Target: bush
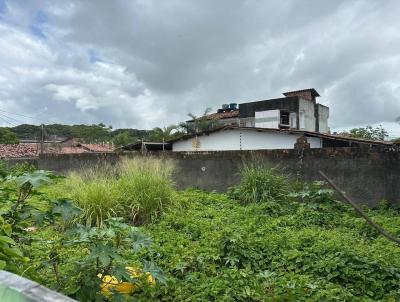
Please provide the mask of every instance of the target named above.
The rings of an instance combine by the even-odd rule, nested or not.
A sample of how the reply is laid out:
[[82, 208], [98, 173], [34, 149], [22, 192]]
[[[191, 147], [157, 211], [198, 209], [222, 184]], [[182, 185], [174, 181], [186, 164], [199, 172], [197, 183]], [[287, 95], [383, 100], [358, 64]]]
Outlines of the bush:
[[122, 205], [130, 210], [129, 219], [136, 224], [144, 224], [149, 222], [160, 214], [164, 208], [168, 206], [172, 201], [172, 196], [173, 188], [171, 178], [172, 170], [172, 166], [171, 162], [153, 159], [140, 160], [123, 160], [119, 166], [119, 178], [117, 182], [117, 187], [121, 198], [120, 200]]
[[148, 223], [160, 214], [172, 201], [173, 184], [171, 180], [172, 166], [171, 162], [153, 159], [127, 159], [115, 166], [103, 166], [79, 172], [71, 173], [64, 182], [58, 189], [64, 194], [68, 194], [71, 199], [83, 210], [83, 216], [79, 219], [87, 225], [102, 225], [103, 221], [110, 217], [117, 216], [122, 217], [135, 224], [139, 225]]
[[290, 183], [287, 178], [279, 174], [275, 168], [268, 168], [261, 166], [247, 165], [243, 167], [241, 172], [242, 176], [242, 180], [239, 186], [232, 188], [230, 192], [230, 196], [238, 200], [243, 204], [247, 204], [261, 202], [270, 201], [268, 200], [282, 201], [289, 192]]

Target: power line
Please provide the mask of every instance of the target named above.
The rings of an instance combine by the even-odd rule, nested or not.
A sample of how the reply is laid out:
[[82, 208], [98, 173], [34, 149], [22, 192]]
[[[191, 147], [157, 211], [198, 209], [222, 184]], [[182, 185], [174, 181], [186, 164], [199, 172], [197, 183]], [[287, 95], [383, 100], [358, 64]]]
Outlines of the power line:
[[12, 120], [16, 122], [18, 126], [18, 124], [22, 124], [25, 123], [20, 120], [18, 120], [10, 116], [8, 116], [2, 113], [0, 113], [0, 115], [8, 119], [8, 120]]
[[42, 122], [49, 123], [53, 123], [55, 122], [47, 120], [41, 119], [40, 119], [30, 116], [14, 113], [13, 113], [3, 110], [0, 109], [0, 112], [2, 112], [13, 115], [18, 116], [19, 116]]
[[4, 121], [8, 124], [12, 126], [12, 127], [16, 127], [14, 126], [16, 125], [7, 120], [3, 117], [0, 115], [0, 119]]

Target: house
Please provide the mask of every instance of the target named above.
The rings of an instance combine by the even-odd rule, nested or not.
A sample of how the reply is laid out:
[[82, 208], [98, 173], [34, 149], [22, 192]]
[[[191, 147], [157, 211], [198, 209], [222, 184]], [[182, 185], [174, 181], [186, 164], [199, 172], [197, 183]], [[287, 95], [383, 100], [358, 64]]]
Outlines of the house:
[[359, 147], [364, 145], [371, 146], [392, 146], [392, 143], [380, 141], [375, 141], [338, 136], [309, 131], [286, 129], [265, 128], [253, 127], [243, 127], [231, 125], [217, 128], [210, 131], [191, 135], [187, 135], [178, 139], [170, 141], [172, 145], [172, 151], [177, 152], [206, 151], [221, 151], [244, 150], [259, 150], [282, 149], [294, 149], [296, 145], [300, 142], [310, 148], [341, 147]]
[[[287, 129], [309, 131], [324, 133], [329, 133], [330, 130], [328, 125], [329, 113], [329, 107], [320, 104], [316, 102], [316, 98], [321, 95], [313, 88], [287, 92], [283, 93], [284, 97], [280, 98], [236, 104], [237, 103], [223, 104], [221, 109], [214, 113], [207, 116], [207, 119], [216, 123], [220, 126], [233, 125], [244, 127], [266, 128], [277, 129]], [[188, 122], [193, 124], [193, 120]]]
[[0, 144], [0, 159], [17, 158], [27, 158], [38, 157], [40, 153], [53, 154], [69, 154], [92, 153], [108, 153], [113, 152], [113, 147], [107, 144], [88, 144], [80, 143], [74, 139], [68, 139], [61, 142], [57, 142], [51, 141], [43, 142], [43, 146], [41, 143], [25, 143], [25, 142], [18, 144]]
[[0, 144], [0, 159], [19, 158], [28, 158], [37, 157], [38, 155], [38, 151], [37, 144], [31, 143], [26, 143], [22, 144]]

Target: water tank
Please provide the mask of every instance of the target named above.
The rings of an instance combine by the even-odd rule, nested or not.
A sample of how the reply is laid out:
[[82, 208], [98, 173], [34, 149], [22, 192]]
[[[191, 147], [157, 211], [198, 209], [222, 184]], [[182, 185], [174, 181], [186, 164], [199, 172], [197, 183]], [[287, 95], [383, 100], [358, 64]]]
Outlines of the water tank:
[[237, 108], [237, 103], [231, 103], [230, 102], [229, 107], [231, 110], [236, 110]]
[[229, 109], [229, 104], [222, 104], [222, 109]]

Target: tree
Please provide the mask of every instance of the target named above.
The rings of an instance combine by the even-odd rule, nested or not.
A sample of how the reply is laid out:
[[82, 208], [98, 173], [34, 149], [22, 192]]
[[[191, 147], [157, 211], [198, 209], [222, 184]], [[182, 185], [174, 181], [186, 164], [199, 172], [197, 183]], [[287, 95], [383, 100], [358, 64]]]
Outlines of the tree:
[[113, 143], [117, 146], [125, 146], [131, 143], [133, 143], [137, 141], [138, 140], [137, 137], [131, 137], [128, 132], [121, 132], [113, 138]]
[[150, 135], [150, 140], [153, 141], [161, 142], [164, 141], [168, 141], [174, 138], [175, 136], [175, 132], [174, 132], [178, 127], [175, 125], [169, 125], [171, 126], [161, 128], [159, 127], [153, 128], [152, 132]]
[[191, 113], [187, 114], [191, 119], [191, 121], [182, 123], [179, 126], [188, 134], [196, 134], [196, 133], [209, 131], [216, 127], [217, 123], [213, 121], [208, 119], [208, 115], [211, 110], [211, 108], [206, 108], [206, 109], [203, 114], [203, 115], [198, 117]]
[[384, 140], [388, 136], [388, 132], [381, 126], [374, 128], [373, 127], [369, 125], [369, 126], [351, 129], [349, 132], [344, 132], [340, 133], [340, 135], [358, 138], [373, 140]]
[[18, 144], [19, 142], [18, 138], [17, 138], [16, 134], [7, 128], [0, 128], [0, 143], [3, 144]]

